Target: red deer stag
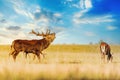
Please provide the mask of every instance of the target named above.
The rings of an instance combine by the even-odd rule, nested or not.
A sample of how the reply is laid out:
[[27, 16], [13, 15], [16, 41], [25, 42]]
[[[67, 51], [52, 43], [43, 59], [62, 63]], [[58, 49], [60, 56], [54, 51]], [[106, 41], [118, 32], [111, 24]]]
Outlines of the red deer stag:
[[9, 55], [12, 55], [14, 60], [15, 61], [16, 61], [16, 57], [19, 53], [20, 52], [22, 51], [26, 53], [26, 58], [28, 53], [32, 53], [36, 55], [38, 57], [39, 63], [40, 61], [40, 54], [42, 54], [42, 51], [48, 47], [55, 38], [55, 33], [50, 33], [50, 30], [47, 30], [46, 34], [43, 33], [43, 31], [41, 35], [39, 32], [37, 33], [33, 30], [29, 33], [34, 34], [37, 36], [43, 36], [43, 39], [37, 40], [22, 40], [18, 39], [13, 41], [11, 47], [11, 51]]
[[105, 61], [105, 55], [107, 55], [107, 62], [111, 61], [112, 63], [113, 56], [112, 56], [110, 47], [107, 43], [103, 42], [102, 41], [100, 45], [101, 57], [101, 61], [102, 59], [104, 63]]

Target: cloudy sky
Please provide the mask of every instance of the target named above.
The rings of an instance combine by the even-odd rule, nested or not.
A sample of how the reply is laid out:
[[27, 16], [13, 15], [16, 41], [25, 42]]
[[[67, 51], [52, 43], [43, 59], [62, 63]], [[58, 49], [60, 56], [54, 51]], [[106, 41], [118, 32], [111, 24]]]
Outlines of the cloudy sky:
[[40, 32], [45, 32], [47, 28], [51, 30], [51, 32], [56, 32], [56, 38], [53, 43], [54, 44], [81, 44], [89, 44], [90, 42], [94, 43], [98, 43], [101, 39], [109, 43], [118, 44], [120, 44], [120, 0], [0, 0], [0, 44], [11, 44], [12, 41], [16, 39], [41, 39], [41, 37], [37, 37], [34, 35], [29, 34], [29, 32], [33, 29]]

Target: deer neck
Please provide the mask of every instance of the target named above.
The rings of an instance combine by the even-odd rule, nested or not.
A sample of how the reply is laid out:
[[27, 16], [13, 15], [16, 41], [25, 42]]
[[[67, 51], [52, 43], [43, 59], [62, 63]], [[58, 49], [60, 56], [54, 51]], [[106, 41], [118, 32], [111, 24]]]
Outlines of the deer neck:
[[44, 38], [44, 49], [45, 49], [49, 46], [51, 42], [48, 40]]

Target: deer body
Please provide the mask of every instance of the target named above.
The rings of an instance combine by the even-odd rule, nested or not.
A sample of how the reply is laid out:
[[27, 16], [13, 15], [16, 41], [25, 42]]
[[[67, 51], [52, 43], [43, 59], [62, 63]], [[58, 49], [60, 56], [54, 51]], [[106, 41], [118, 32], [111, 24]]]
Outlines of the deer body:
[[111, 60], [112, 63], [113, 55], [112, 57], [110, 46], [106, 43], [105, 42], [101, 42], [100, 47], [101, 54], [101, 58], [105, 63], [105, 55], [107, 55], [107, 62], [109, 62]]
[[[14, 60], [16, 60], [16, 57], [19, 53], [20, 52], [22, 51], [26, 53], [26, 58], [28, 53], [32, 53], [36, 55], [38, 58], [40, 62], [40, 54], [42, 54], [42, 51], [47, 48], [54, 39], [55, 37], [55, 33], [43, 34], [42, 32], [43, 39], [37, 40], [22, 40], [18, 39], [13, 41], [11, 47], [11, 51], [10, 55], [12, 55]], [[38, 34], [34, 32], [31, 33], [37, 34], [38, 37], [38, 35], [41, 36], [41, 34]]]

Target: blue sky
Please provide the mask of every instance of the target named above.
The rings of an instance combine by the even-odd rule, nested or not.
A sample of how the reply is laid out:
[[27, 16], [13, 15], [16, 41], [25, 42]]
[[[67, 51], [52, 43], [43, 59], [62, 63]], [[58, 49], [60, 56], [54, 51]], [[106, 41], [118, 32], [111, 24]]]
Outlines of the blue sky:
[[40, 32], [45, 32], [47, 28], [48, 29], [52, 30], [50, 31], [56, 33], [56, 38], [53, 43], [54, 44], [89, 44], [90, 42], [94, 43], [98, 43], [101, 40], [113, 44], [120, 44], [120, 36], [119, 38], [120, 30], [120, 4], [120, 0], [71, 0], [0, 0], [0, 44], [11, 44], [12, 41], [16, 39], [41, 39], [41, 37], [37, 37], [28, 33], [33, 29]]

